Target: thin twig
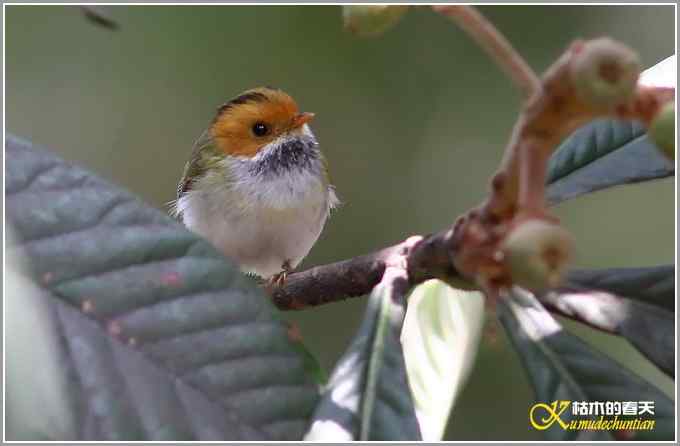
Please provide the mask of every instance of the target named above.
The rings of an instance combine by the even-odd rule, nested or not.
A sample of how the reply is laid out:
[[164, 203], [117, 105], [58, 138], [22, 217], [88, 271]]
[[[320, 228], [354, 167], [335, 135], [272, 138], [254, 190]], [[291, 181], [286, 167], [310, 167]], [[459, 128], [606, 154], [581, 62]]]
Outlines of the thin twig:
[[526, 97], [530, 97], [540, 89], [540, 80], [536, 74], [521, 56], [498, 30], [472, 6], [462, 5], [433, 5], [432, 10], [450, 19], [471, 36], [475, 41], [498, 65], [513, 81], [522, 91]]
[[119, 24], [115, 20], [111, 18], [103, 8], [91, 5], [81, 5], [80, 8], [86, 18], [90, 21], [98, 26], [114, 31], [119, 29]]

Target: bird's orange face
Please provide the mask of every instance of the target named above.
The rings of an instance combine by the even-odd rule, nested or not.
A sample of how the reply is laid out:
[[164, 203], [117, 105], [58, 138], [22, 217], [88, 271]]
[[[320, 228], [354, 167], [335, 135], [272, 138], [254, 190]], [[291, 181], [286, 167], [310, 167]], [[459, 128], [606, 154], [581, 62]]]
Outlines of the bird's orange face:
[[294, 100], [283, 91], [267, 87], [263, 87], [246, 91], [222, 106], [219, 110], [210, 130], [213, 137], [218, 147], [227, 155], [253, 157], [265, 146], [284, 134], [299, 129], [313, 118], [313, 113], [300, 113]]

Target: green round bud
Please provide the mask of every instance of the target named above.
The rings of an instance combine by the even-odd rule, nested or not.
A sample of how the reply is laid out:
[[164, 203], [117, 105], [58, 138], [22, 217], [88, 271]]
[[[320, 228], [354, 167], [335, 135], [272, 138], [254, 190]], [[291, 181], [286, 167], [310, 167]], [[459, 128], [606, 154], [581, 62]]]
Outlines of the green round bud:
[[572, 237], [567, 231], [558, 225], [547, 222], [543, 220], [534, 219], [522, 222], [507, 235], [501, 247], [504, 259], [508, 267], [513, 283], [529, 290], [538, 292], [559, 285], [572, 253]]
[[575, 53], [571, 62], [570, 71], [571, 79], [578, 95], [581, 99], [592, 106], [609, 108], [624, 102], [631, 98], [635, 91], [640, 71], [640, 62], [636, 53], [624, 45], [609, 38], [599, 38], [585, 43]]
[[408, 5], [348, 5], [343, 7], [343, 20], [345, 29], [356, 35], [363, 37], [371, 37], [380, 35], [398, 23], [408, 9]]
[[656, 145], [668, 159], [675, 160], [675, 106], [673, 102], [668, 102], [654, 118], [651, 123], [649, 129], [649, 134], [651, 138]]

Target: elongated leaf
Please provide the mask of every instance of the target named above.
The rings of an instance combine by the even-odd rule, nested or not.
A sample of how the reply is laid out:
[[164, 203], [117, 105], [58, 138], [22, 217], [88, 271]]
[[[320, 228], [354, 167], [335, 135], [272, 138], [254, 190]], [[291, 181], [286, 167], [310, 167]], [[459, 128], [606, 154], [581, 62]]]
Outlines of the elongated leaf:
[[58, 353], [59, 349], [58, 332], [51, 318], [43, 296], [45, 292], [30, 282], [19, 269], [20, 262], [14, 256], [10, 256], [5, 274], [5, 288], [6, 334], [16, 342], [7, 342], [5, 369], [7, 392], [6, 415], [6, 435], [8, 440], [45, 440], [62, 441], [73, 437], [76, 430], [76, 422], [70, 409], [67, 374], [60, 366]]
[[675, 291], [675, 265], [670, 265], [650, 267], [604, 269], [596, 270], [575, 270], [568, 272], [567, 283], [572, 286], [602, 290], [642, 302], [659, 306], [674, 313], [676, 296]]
[[674, 376], [675, 360], [674, 336], [675, 326], [674, 306], [675, 306], [674, 265], [656, 267], [607, 269], [599, 270], [576, 270], [569, 273], [566, 287], [539, 297], [550, 310], [585, 323], [593, 327], [622, 336], [630, 341], [632, 345], [668, 375]]
[[387, 268], [382, 283], [375, 287], [369, 299], [364, 319], [353, 342], [338, 363], [314, 415], [310, 430], [304, 440], [342, 442], [362, 439], [371, 440], [420, 440], [421, 436], [409, 388], [403, 354], [399, 338], [404, 316], [403, 299], [393, 299], [400, 293], [395, 293], [395, 284], [390, 276], [392, 268]]
[[639, 123], [611, 120], [598, 120], [579, 129], [560, 145], [549, 161], [547, 181], [547, 200], [551, 205], [590, 192], [622, 184], [633, 183], [674, 175], [674, 165], [665, 158], [648, 138], [643, 127]]
[[414, 397], [417, 415], [424, 441], [439, 441], [443, 436], [453, 404], [464, 385], [476, 359], [484, 316], [484, 305], [482, 293], [455, 289], [438, 280], [431, 280], [416, 287], [409, 297], [406, 317], [401, 336], [410, 386]]
[[[615, 361], [564, 330], [530, 293], [515, 289], [512, 294], [499, 303], [500, 318], [528, 373], [535, 391], [537, 402], [549, 404], [555, 400], [578, 401], [654, 401], [655, 409], [655, 429], [650, 431], [639, 430], [632, 433], [634, 440], [672, 440], [674, 436], [674, 403], [659, 390]], [[610, 432], [595, 430], [564, 430], [557, 422], [545, 431], [550, 440], [612, 440]], [[560, 417], [565, 423], [586, 418], [567, 410]]]
[[625, 338], [653, 363], [670, 376], [674, 376], [675, 358], [674, 340], [675, 318], [674, 314], [656, 306], [635, 301], [598, 290], [564, 288], [541, 295], [539, 300], [551, 311], [586, 324], [590, 326]]
[[70, 374], [73, 417], [82, 423], [72, 440], [231, 440], [300, 439], [319, 396], [314, 381], [303, 373], [303, 361], [288, 338], [287, 328], [263, 294], [214, 248], [165, 215], [90, 174], [11, 136], [6, 142], [6, 215], [17, 231], [18, 242], [12, 249], [26, 253], [35, 281], [48, 292], [52, 316], [60, 331], [62, 368]]

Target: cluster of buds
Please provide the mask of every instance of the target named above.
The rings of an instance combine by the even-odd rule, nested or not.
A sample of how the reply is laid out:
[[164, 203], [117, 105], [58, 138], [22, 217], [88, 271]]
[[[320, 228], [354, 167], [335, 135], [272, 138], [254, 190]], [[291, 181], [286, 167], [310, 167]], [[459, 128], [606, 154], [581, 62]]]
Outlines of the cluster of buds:
[[500, 290], [515, 285], [537, 292], [559, 285], [572, 257], [573, 237], [546, 211], [544, 196], [547, 161], [559, 142], [576, 128], [595, 118], [604, 117], [639, 120], [649, 126], [651, 138], [671, 157], [675, 149], [673, 101], [662, 91], [638, 86], [640, 64], [637, 55], [624, 45], [607, 38], [589, 41], [574, 43], [567, 52], [544, 76], [541, 88], [530, 98], [513, 134], [504, 163], [492, 184], [491, 195], [485, 204], [468, 214], [456, 228], [456, 248], [452, 259], [459, 271], [475, 281], [491, 295], [498, 295]]
[[[535, 292], [558, 286], [572, 257], [573, 239], [545, 209], [545, 184], [547, 161], [559, 143], [578, 127], [594, 119], [603, 117], [639, 120], [647, 126], [651, 138], [668, 158], [674, 159], [675, 135], [674, 86], [661, 88], [640, 81], [641, 64], [638, 55], [626, 46], [609, 38], [600, 38], [595, 40], [574, 42], [567, 51], [546, 73], [541, 81], [526, 82], [530, 96], [516, 125], [501, 167], [492, 181], [491, 194], [484, 204], [459, 218], [451, 233], [451, 260], [459, 273], [475, 282], [490, 295], [499, 295], [501, 289], [517, 285]], [[356, 5], [343, 7], [345, 29], [359, 36], [377, 36], [394, 26], [403, 16], [409, 6]], [[490, 46], [491, 52], [508, 50], [499, 44]], [[460, 16], [461, 8], [447, 8]]]

